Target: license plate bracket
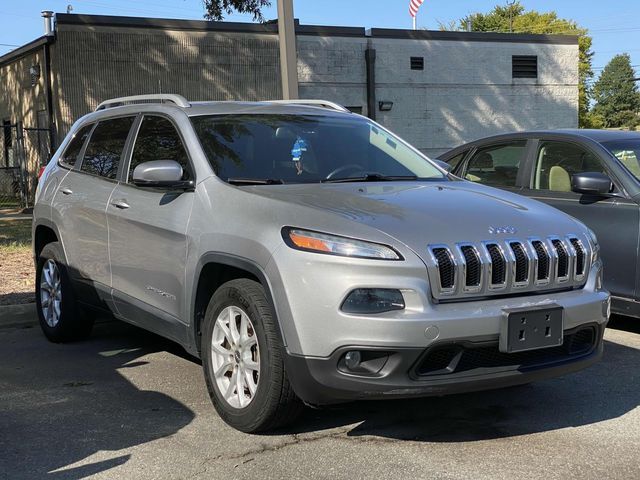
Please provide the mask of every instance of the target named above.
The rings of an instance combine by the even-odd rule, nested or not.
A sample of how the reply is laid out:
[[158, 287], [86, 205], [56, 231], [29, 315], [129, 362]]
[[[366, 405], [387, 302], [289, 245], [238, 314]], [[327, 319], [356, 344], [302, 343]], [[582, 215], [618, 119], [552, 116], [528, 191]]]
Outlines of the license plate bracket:
[[512, 353], [561, 346], [564, 338], [564, 309], [560, 306], [553, 304], [539, 308], [527, 308], [507, 309], [503, 310], [499, 346], [500, 352]]

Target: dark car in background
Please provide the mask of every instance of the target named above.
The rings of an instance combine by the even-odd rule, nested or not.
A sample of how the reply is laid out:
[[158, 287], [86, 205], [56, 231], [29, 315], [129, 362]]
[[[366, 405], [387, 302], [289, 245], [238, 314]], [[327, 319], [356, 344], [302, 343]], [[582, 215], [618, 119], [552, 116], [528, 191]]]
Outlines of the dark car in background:
[[598, 238], [605, 267], [604, 276], [605, 287], [612, 292], [612, 312], [640, 318], [640, 278], [638, 266], [640, 223], [640, 133], [632, 132], [597, 130], [557, 130], [522, 132], [489, 137], [460, 146], [440, 156], [439, 160], [448, 163], [453, 174], [471, 181], [511, 191], [544, 202], [565, 212], [580, 220], [593, 230]]

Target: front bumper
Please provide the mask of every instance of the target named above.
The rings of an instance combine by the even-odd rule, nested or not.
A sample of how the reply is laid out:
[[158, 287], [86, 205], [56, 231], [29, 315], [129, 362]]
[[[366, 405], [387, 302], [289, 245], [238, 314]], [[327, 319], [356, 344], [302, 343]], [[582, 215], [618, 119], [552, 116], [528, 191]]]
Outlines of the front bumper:
[[[295, 392], [305, 402], [312, 405], [324, 405], [357, 400], [435, 396], [508, 387], [554, 377], [578, 371], [598, 361], [602, 355], [605, 324], [592, 323], [565, 331], [565, 342], [563, 346], [516, 354], [499, 354], [497, 341], [484, 338], [469, 339], [462, 342], [438, 342], [426, 349], [414, 348], [391, 349], [353, 346], [341, 348], [328, 358], [308, 358], [287, 354], [286, 367]], [[379, 358], [384, 358], [388, 354], [380, 371], [369, 375], [356, 375], [345, 372], [343, 368], [345, 352], [355, 350], [372, 353]], [[441, 352], [451, 348], [471, 358], [464, 361], [458, 361], [456, 368], [429, 369], [429, 362], [442, 362], [443, 367], [446, 363]]]
[[[504, 297], [490, 297], [438, 303], [433, 300], [422, 262], [403, 251], [406, 261], [385, 263], [382, 268], [380, 262], [306, 253], [284, 248], [277, 251], [277, 257], [267, 266], [267, 276], [271, 280], [275, 304], [285, 346], [288, 377], [297, 395], [307, 403], [318, 405], [361, 399], [439, 395], [504, 387], [556, 376], [582, 369], [597, 361], [602, 353], [602, 337], [610, 309], [609, 293], [601, 288], [601, 262], [592, 263], [586, 284], [581, 288]], [[592, 328], [594, 333], [589, 348], [576, 354], [544, 358], [552, 349], [541, 349], [542, 356], [539, 362], [517, 361], [519, 357], [496, 358], [505, 311], [516, 309], [538, 310], [551, 306], [562, 306], [564, 335], [569, 336], [583, 328]], [[406, 306], [404, 310], [372, 315], [347, 314], [339, 309], [348, 293], [357, 288], [384, 288], [401, 290]], [[474, 353], [470, 358], [487, 356], [494, 361], [461, 371], [429, 375], [419, 372], [419, 364], [434, 348], [463, 345]], [[372, 371], [364, 373], [342, 368], [345, 352], [360, 351], [371, 357]], [[287, 274], [283, 275], [278, 266], [285, 265]]]

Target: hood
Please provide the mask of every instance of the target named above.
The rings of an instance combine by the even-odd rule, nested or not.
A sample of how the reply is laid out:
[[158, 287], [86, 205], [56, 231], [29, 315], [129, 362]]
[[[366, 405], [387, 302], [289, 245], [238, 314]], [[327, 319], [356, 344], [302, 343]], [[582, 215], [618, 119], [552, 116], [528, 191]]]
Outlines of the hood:
[[[460, 242], [476, 242], [510, 238], [544, 237], [553, 235], [580, 234], [582, 229], [571, 217], [547, 205], [508, 192], [463, 181], [445, 182], [417, 182], [318, 184], [307, 184], [266, 187], [251, 187], [253, 193], [276, 200], [320, 210], [376, 229], [392, 237], [418, 252], [424, 252], [427, 244], [454, 244]], [[490, 229], [507, 227], [509, 233], [491, 233]], [[295, 225], [322, 231], [322, 225]], [[349, 236], [350, 232], [333, 232]]]

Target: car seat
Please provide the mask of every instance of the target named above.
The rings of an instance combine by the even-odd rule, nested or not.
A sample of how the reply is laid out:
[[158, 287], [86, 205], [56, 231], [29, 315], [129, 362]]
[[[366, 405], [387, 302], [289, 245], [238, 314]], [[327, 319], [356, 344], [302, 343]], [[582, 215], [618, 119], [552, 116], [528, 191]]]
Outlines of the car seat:
[[571, 178], [567, 170], [560, 166], [552, 166], [550, 170], [549, 177], [549, 190], [553, 191], [564, 192], [571, 192]]

